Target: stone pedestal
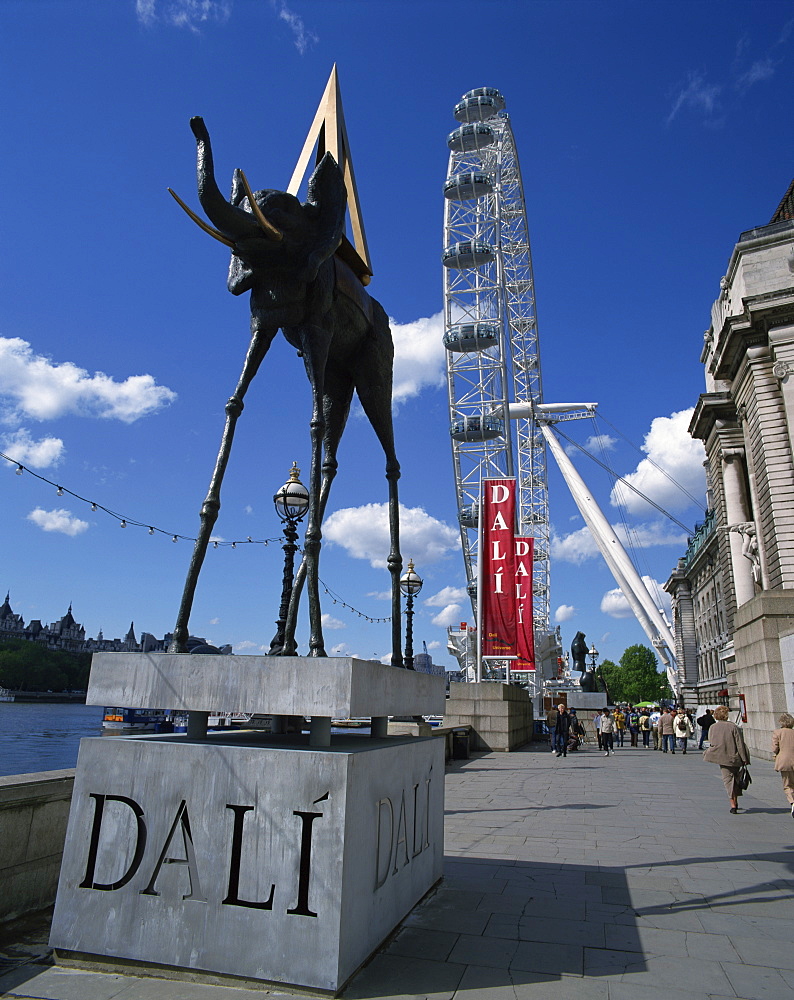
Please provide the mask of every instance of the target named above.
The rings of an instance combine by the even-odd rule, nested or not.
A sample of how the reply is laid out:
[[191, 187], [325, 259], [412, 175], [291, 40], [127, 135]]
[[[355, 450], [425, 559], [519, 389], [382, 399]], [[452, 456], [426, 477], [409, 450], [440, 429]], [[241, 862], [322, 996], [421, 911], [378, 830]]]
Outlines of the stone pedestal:
[[[81, 744], [50, 944], [77, 961], [135, 960], [152, 966], [221, 974], [337, 992], [442, 874], [444, 745], [442, 740], [358, 735], [331, 736], [329, 746], [313, 747], [305, 736], [225, 731], [194, 739], [183, 735], [91, 738]], [[172, 707], [197, 711], [225, 709], [328, 718], [390, 715], [385, 703], [394, 701], [400, 714], [439, 713], [444, 701], [444, 679], [352, 659], [298, 660], [291, 666], [275, 658], [169, 654], [103, 654], [93, 668], [90, 692], [95, 703]], [[220, 676], [206, 661], [223, 661]], [[274, 676], [280, 687], [266, 690]]]
[[794, 590], [762, 591], [737, 609], [734, 621], [735, 664], [729, 675], [732, 710], [736, 706], [734, 700], [737, 694], [744, 694], [748, 718], [743, 727], [745, 738], [752, 756], [772, 760], [770, 733], [778, 727], [777, 716], [783, 712], [790, 712], [791, 699], [786, 687], [785, 674], [792, 675], [791, 658], [794, 651], [789, 635], [794, 629]]
[[463, 725], [471, 725], [473, 732], [472, 749], [510, 751], [531, 741], [533, 734], [533, 708], [531, 700], [526, 690], [517, 686], [493, 682], [471, 683], [454, 683], [450, 683], [450, 694], [447, 700], [442, 726], [446, 728]]

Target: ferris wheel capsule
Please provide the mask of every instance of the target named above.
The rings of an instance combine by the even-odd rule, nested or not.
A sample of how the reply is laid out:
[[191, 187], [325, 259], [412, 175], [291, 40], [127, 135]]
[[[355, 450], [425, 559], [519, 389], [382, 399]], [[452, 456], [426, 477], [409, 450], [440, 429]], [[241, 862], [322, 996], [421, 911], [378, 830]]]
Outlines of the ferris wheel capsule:
[[461, 127], [450, 133], [447, 138], [447, 143], [451, 151], [458, 153], [463, 153], [475, 151], [487, 148], [496, 142], [496, 134], [490, 126], [483, 124], [469, 124]]

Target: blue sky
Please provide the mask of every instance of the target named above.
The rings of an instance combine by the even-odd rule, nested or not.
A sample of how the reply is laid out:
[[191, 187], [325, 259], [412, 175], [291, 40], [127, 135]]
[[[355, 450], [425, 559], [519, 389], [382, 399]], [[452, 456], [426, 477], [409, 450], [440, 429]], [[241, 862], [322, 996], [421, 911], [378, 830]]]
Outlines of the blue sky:
[[[608, 424], [573, 426], [567, 431], [583, 443], [598, 434], [616, 471], [644, 476], [642, 488], [688, 526], [703, 514], [642, 459], [664, 460], [698, 500], [703, 494], [701, 455], [686, 440], [687, 411], [705, 388], [699, 354], [721, 277], [740, 231], [767, 223], [794, 173], [792, 57], [794, 14], [783, 2], [347, 2], [295, 0], [0, 1], [0, 207], [0, 450], [65, 489], [158, 531], [128, 525], [0, 462], [0, 585], [17, 613], [50, 622], [72, 607], [90, 634], [123, 635], [130, 625], [160, 635], [172, 629], [192, 545], [171, 536], [193, 536], [221, 433], [224, 404], [238, 377], [248, 338], [248, 304], [225, 291], [226, 252], [192, 225], [166, 193], [169, 185], [195, 207], [195, 147], [187, 119], [203, 114], [212, 135], [220, 181], [241, 165], [255, 188], [286, 186], [334, 61], [337, 66], [375, 278], [370, 289], [393, 318], [397, 358], [396, 437], [402, 467], [403, 551], [426, 581], [416, 609], [415, 637], [448, 666], [444, 625], [469, 618], [458, 542], [440, 333], [443, 196], [453, 106], [469, 88], [493, 85], [505, 94], [521, 161], [533, 250], [545, 399], [598, 401]], [[279, 338], [248, 395], [226, 481], [216, 535], [225, 542], [277, 538], [280, 532], [271, 499], [295, 459], [308, 474], [309, 388], [296, 353]], [[367, 421], [353, 413], [341, 450], [320, 577], [341, 599], [372, 619], [388, 615], [388, 576], [380, 566], [386, 493], [382, 455]], [[582, 523], [556, 470], [550, 469], [553, 607], [567, 648], [578, 629], [612, 660], [644, 635], [614, 593], [614, 582], [581, 533]], [[223, 544], [209, 552], [191, 620], [192, 632], [252, 653], [269, 644], [278, 608], [283, 554], [277, 544]], [[686, 544], [683, 530], [632, 500], [626, 521], [636, 528], [643, 574], [663, 583]], [[326, 599], [328, 651], [371, 657], [387, 653], [390, 630]], [[591, 462], [575, 460], [615, 524], [608, 478]]]

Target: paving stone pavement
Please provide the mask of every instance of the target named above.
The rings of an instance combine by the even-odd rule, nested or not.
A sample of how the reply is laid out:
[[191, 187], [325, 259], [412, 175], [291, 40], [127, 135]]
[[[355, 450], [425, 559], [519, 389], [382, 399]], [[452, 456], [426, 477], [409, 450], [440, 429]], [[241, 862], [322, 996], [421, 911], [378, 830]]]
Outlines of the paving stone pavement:
[[[342, 1000], [421, 998], [432, 1000], [764, 1000], [793, 1000], [794, 984], [794, 825], [778, 778], [767, 761], [754, 762], [753, 785], [740, 801], [746, 811], [731, 816], [718, 768], [703, 761], [698, 752], [671, 755], [627, 746], [607, 759], [592, 746], [561, 759], [548, 752], [548, 747], [535, 744], [513, 754], [481, 754], [450, 766], [446, 776], [445, 877], [347, 987]], [[0, 996], [20, 1000], [260, 1000], [266, 991], [71, 970], [42, 964], [34, 960], [0, 978]]]

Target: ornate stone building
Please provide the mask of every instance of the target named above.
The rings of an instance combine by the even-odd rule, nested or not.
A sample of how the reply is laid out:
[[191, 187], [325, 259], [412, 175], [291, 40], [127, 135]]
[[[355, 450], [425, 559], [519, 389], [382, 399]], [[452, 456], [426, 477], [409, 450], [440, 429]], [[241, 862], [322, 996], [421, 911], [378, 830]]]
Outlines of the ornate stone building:
[[672, 597], [677, 650], [687, 703], [705, 705], [728, 701], [732, 709], [746, 710], [745, 735], [754, 754], [769, 757], [769, 734], [782, 710], [794, 713], [794, 181], [768, 224], [742, 233], [723, 276], [702, 352], [707, 391], [699, 398], [689, 429], [706, 447], [710, 511], [666, 585]]
[[140, 643], [136, 638], [133, 622], [124, 638], [104, 639], [101, 629], [96, 638], [86, 638], [85, 628], [74, 620], [71, 604], [66, 614], [52, 624], [45, 625], [39, 620], [31, 620], [26, 624], [21, 615], [14, 613], [10, 605], [10, 594], [6, 594], [5, 602], [0, 606], [0, 641], [8, 639], [20, 639], [35, 642], [47, 648], [77, 652], [137, 652], [166, 651], [172, 635], [168, 634], [161, 640], [146, 632], [141, 633]]

